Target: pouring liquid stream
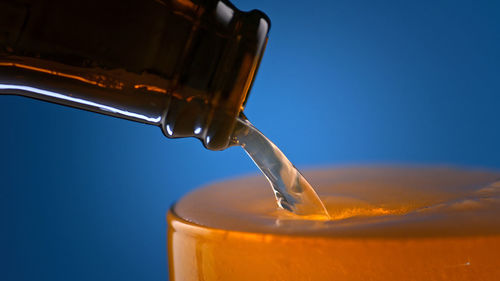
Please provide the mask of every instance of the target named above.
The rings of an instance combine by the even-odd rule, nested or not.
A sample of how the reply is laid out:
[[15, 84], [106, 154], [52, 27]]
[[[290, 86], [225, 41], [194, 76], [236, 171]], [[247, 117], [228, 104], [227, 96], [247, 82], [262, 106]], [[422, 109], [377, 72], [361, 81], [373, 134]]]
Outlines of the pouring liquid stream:
[[234, 135], [234, 142], [242, 147], [266, 177], [270, 183], [275, 195], [278, 206], [288, 211], [305, 219], [324, 220], [329, 220], [330, 217], [323, 203], [313, 188], [304, 177], [286, 157], [277, 146], [266, 137], [257, 129], [243, 116], [238, 118]]

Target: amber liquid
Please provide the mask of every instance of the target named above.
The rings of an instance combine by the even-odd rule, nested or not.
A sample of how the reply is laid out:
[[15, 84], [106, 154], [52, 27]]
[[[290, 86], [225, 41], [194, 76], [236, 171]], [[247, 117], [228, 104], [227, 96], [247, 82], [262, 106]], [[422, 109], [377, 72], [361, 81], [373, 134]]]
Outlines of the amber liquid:
[[331, 216], [331, 220], [309, 220], [277, 208], [268, 185], [262, 177], [248, 178], [220, 183], [197, 190], [181, 199], [168, 214], [169, 234], [168, 238], [170, 274], [171, 280], [399, 280], [497, 280], [500, 275], [500, 181], [500, 173], [439, 167], [378, 167], [374, 168], [355, 168], [317, 171], [306, 174], [322, 199]]

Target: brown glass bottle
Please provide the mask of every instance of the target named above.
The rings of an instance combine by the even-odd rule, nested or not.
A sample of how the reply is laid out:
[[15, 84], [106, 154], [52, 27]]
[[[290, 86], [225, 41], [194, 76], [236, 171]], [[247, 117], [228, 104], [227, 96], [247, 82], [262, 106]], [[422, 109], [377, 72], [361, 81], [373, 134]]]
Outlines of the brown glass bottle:
[[209, 150], [220, 150], [229, 146], [236, 119], [243, 109], [265, 47], [270, 24], [269, 19], [260, 11], [241, 12], [226, 0], [137, 0], [133, 1], [101, 0], [72, 1], [64, 0], [0, 0], [0, 94], [17, 94], [140, 122], [160, 126], [167, 137], [198, 137]]

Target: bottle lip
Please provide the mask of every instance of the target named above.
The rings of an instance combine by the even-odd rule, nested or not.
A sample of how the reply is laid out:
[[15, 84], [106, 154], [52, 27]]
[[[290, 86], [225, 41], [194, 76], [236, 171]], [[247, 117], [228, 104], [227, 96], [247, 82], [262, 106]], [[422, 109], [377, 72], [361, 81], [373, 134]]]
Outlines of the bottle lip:
[[[236, 124], [236, 120], [243, 110], [252, 86], [266, 46], [271, 23], [268, 16], [259, 10], [252, 10], [248, 12], [243, 12], [235, 8], [233, 4], [226, 6], [234, 9], [234, 15], [236, 23], [234, 23], [233, 46], [228, 46], [232, 51], [240, 53], [238, 59], [231, 61], [229, 65], [231, 69], [230, 73], [223, 84], [222, 91], [215, 95], [225, 95], [225, 98], [214, 98], [220, 102], [215, 104], [209, 115], [211, 120], [202, 140], [205, 147], [211, 150], [223, 150], [231, 145], [231, 138]], [[217, 3], [229, 3], [230, 2], [222, 0]]]
[[271, 22], [268, 16], [263, 12], [259, 10], [255, 9], [248, 12], [250, 16], [257, 18], [258, 20], [257, 33], [257, 37], [259, 48], [256, 54], [255, 69], [254, 73], [252, 73], [251, 81], [243, 105], [245, 105], [249, 93], [253, 85], [257, 71], [259, 67], [267, 45], [270, 30], [271, 26]]
[[244, 11], [236, 7], [234, 4], [227, 0], [220, 0], [216, 2], [221, 2], [225, 4], [228, 8], [230, 8], [235, 11], [239, 13], [254, 14], [255, 14], [259, 17], [264, 19], [267, 23], [269, 28], [267, 29], [269, 30], [271, 25], [271, 21], [269, 17], [262, 11], [258, 9], [252, 9], [248, 11]]

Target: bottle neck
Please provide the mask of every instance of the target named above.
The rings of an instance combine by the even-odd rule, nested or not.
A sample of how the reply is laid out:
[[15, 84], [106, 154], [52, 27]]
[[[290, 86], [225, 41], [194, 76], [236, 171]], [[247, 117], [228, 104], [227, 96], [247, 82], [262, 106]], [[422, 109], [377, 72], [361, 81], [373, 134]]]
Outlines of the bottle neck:
[[198, 137], [208, 149], [219, 150], [228, 147], [238, 113], [242, 111], [264, 49], [269, 28], [269, 19], [259, 11], [241, 12], [227, 1], [207, 1], [201, 6], [197, 0], [187, 1], [172, 0], [168, 1], [139, 0], [135, 1], [84, 1], [77, 6], [66, 0], [34, 1], [25, 5], [19, 5], [14, 1], [3, 1], [0, 17], [12, 19], [6, 24], [0, 24], [0, 33], [8, 35], [0, 38], [0, 93], [17, 94], [139, 122], [160, 126], [167, 137]]

